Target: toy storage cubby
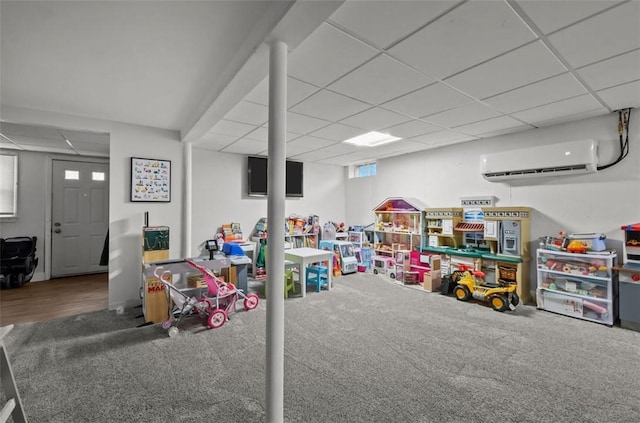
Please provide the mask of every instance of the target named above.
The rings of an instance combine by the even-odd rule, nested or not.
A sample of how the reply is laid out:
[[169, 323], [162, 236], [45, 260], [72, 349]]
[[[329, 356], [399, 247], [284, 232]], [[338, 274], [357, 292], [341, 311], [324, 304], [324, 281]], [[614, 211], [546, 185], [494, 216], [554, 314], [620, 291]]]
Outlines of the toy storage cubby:
[[[285, 221], [285, 249], [306, 247], [313, 248], [318, 248], [318, 234], [319, 230], [318, 217], [313, 215], [306, 219], [293, 216], [291, 216]], [[266, 243], [267, 235], [267, 218], [261, 218], [256, 224], [253, 232], [251, 236], [251, 241], [256, 242], [258, 245]]]
[[618, 273], [615, 269], [616, 259], [616, 254], [577, 254], [553, 250], [537, 249], [537, 287], [536, 294], [537, 308], [606, 325], [612, 326], [618, 317]]

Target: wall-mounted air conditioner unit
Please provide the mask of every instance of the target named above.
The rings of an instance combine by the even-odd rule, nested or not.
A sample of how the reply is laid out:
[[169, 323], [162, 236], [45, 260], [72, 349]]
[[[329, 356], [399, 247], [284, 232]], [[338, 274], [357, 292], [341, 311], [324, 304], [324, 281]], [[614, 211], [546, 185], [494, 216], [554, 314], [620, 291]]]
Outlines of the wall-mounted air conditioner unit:
[[534, 147], [487, 154], [481, 156], [481, 174], [487, 181], [498, 182], [507, 180], [553, 176], [576, 175], [596, 172], [598, 163], [597, 151], [598, 143], [594, 140], [575, 141]]

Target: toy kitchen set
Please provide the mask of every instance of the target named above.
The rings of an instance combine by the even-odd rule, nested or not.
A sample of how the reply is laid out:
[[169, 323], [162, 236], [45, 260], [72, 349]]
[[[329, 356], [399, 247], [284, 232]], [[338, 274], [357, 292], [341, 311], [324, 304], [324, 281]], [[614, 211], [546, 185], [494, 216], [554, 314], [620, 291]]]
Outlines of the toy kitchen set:
[[533, 297], [530, 292], [529, 271], [529, 228], [530, 208], [517, 206], [493, 207], [494, 197], [474, 197], [461, 199], [462, 207], [448, 208], [426, 208], [424, 214], [426, 246], [422, 247], [422, 251], [442, 254], [442, 274], [452, 274], [461, 265], [484, 272], [484, 279], [487, 284], [512, 283], [517, 285], [516, 293], [525, 304], [533, 304]]

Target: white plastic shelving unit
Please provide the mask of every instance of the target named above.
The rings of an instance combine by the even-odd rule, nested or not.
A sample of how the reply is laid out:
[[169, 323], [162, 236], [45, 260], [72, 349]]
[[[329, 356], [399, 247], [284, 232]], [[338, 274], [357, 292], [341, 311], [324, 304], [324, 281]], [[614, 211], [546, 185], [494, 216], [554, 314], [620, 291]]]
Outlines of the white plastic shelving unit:
[[577, 254], [553, 250], [537, 249], [537, 287], [536, 294], [537, 308], [569, 316], [612, 326], [617, 319], [618, 307], [618, 297], [617, 272], [614, 268], [616, 261], [616, 254], [596, 253]]

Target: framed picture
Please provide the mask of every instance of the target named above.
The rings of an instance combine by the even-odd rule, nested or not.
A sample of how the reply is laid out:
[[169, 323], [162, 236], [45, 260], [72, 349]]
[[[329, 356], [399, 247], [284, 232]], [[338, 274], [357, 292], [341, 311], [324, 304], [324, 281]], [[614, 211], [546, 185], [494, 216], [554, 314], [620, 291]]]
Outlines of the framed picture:
[[131, 157], [131, 202], [171, 202], [171, 161], [165, 160], [150, 159]]

